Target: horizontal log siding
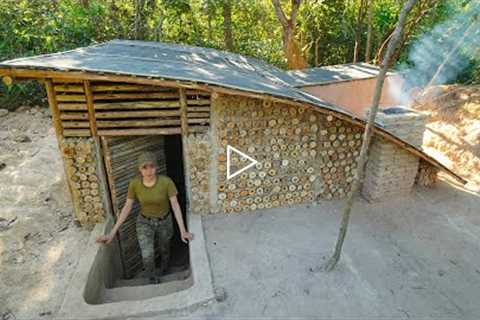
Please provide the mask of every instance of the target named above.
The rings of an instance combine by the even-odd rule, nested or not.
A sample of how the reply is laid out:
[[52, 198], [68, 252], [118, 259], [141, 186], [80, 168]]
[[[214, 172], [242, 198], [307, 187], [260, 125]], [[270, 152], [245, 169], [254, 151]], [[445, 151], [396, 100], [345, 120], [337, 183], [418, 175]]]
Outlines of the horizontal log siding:
[[[98, 136], [128, 136], [151, 135], [181, 134], [180, 94], [178, 88], [170, 88], [137, 84], [92, 81], [90, 87], [92, 92], [95, 112], [95, 119]], [[54, 79], [54, 89], [57, 98], [59, 114], [64, 136], [90, 136], [90, 127], [89, 116], [83, 84], [77, 81], [67, 82], [63, 80]], [[208, 130], [210, 122], [210, 94], [206, 92], [188, 89], [186, 93], [187, 99], [187, 121], [193, 132], [203, 132]]]

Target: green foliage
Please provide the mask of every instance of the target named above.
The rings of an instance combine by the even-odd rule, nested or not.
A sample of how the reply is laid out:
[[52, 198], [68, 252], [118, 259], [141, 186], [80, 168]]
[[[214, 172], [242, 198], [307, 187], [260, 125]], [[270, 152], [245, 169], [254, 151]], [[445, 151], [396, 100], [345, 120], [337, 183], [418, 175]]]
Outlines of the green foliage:
[[0, 108], [2, 108], [10, 110], [14, 110], [19, 107], [23, 105], [41, 105], [46, 106], [46, 95], [45, 91], [41, 85], [36, 81], [30, 81], [20, 84], [16, 84], [9, 87], [0, 82]]
[[[116, 38], [135, 39], [135, 0], [87, 0], [1, 0], [0, 5], [0, 60], [9, 59], [66, 50]], [[282, 47], [282, 30], [270, 0], [144, 0], [143, 14], [146, 31], [145, 40], [181, 43], [221, 49], [225, 49], [223, 11], [225, 1], [230, 1], [232, 8], [232, 29], [235, 52], [262, 59], [281, 67], [286, 65]], [[317, 59], [320, 65], [347, 63], [352, 61], [359, 0], [304, 0], [298, 14], [296, 35], [310, 65], [315, 65], [315, 42], [319, 44]], [[402, 0], [375, 0], [373, 11], [372, 55], [374, 55], [396, 22]], [[437, 6], [416, 25], [400, 56], [401, 61], [406, 59], [409, 45], [421, 34], [430, 30], [438, 23], [447, 19], [456, 8], [465, 7], [466, 0], [441, 0]], [[32, 101], [39, 103], [32, 96], [42, 99], [41, 86], [30, 83], [21, 83], [8, 88], [0, 85], [0, 105], [16, 106]], [[469, 70], [460, 79], [467, 81], [478, 80], [478, 60], [473, 59]], [[367, 16], [361, 27], [360, 60], [363, 60], [367, 33]], [[290, 1], [283, 0], [282, 4], [288, 16]]]

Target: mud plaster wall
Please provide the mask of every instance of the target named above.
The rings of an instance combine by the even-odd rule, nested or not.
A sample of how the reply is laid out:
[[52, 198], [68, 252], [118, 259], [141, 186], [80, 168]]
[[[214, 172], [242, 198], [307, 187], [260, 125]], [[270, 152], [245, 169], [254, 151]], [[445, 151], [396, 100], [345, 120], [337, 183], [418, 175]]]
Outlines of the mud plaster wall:
[[93, 225], [96, 223], [104, 221], [106, 209], [104, 206], [105, 202], [105, 192], [102, 186], [102, 173], [99, 172], [99, 156], [96, 151], [94, 140], [91, 138], [65, 138], [60, 142], [67, 179], [72, 196], [72, 200], [76, 217], [82, 225]]
[[[360, 117], [364, 117], [367, 109], [371, 105], [373, 98], [373, 93], [375, 90], [376, 78], [369, 78], [371, 79], [353, 80], [321, 85], [304, 87], [303, 90], [326, 101], [350, 111]], [[382, 92], [380, 102], [380, 108], [387, 106], [394, 106], [402, 103], [397, 97], [400, 93], [394, 94], [396, 90], [400, 90], [403, 82], [400, 76], [392, 75], [386, 78]]]
[[[361, 128], [354, 126], [331, 115], [326, 115], [305, 107], [296, 107], [250, 98], [221, 95], [212, 100], [211, 123], [212, 146], [211, 163], [217, 177], [210, 182], [211, 192], [211, 211], [228, 213], [291, 205], [313, 201], [318, 198], [322, 199], [343, 198], [350, 189], [361, 143]], [[227, 181], [227, 159], [226, 148], [228, 144], [256, 159], [258, 163], [252, 168]], [[245, 166], [246, 162], [232, 154], [232, 164], [231, 173]]]

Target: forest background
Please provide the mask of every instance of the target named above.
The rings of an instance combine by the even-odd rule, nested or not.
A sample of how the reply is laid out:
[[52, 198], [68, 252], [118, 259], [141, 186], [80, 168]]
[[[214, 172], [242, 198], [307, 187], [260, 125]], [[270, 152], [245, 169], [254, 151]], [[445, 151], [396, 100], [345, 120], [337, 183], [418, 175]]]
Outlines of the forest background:
[[[132, 39], [179, 43], [225, 50], [262, 59], [283, 69], [291, 69], [359, 62], [380, 63], [394, 28], [404, 0], [188, 0], [1, 0], [0, 5], [0, 61], [21, 57], [62, 51], [115, 39]], [[409, 60], [409, 53], [418, 39], [455, 16], [462, 16], [472, 11], [472, 2], [464, 0], [423, 0], [418, 2], [409, 15], [400, 44], [394, 55], [397, 69], [413, 68], [412, 64], [422, 62]], [[36, 82], [23, 82], [10, 86], [0, 83], [0, 108], [14, 109], [25, 104], [42, 104], [45, 100], [44, 89]], [[460, 50], [458, 58], [462, 63], [462, 68], [447, 81], [468, 84], [478, 84], [480, 80], [480, 56], [477, 48], [474, 54]], [[464, 19], [458, 19], [442, 30], [439, 41], [441, 50], [441, 42], [451, 40], [456, 28]], [[433, 65], [431, 72], [436, 71]]]

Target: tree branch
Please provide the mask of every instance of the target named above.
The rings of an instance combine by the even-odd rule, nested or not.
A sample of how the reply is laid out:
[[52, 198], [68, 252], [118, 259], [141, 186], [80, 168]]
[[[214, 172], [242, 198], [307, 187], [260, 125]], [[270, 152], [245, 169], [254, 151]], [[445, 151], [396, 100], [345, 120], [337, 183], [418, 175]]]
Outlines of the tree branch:
[[297, 14], [301, 3], [301, 0], [292, 0], [292, 8], [290, 18], [290, 23], [295, 26]]
[[272, 3], [274, 7], [275, 11], [276, 14], [280, 22], [284, 28], [287, 28], [288, 26], [288, 21], [281, 7], [279, 0], [272, 0]]

